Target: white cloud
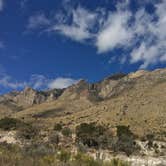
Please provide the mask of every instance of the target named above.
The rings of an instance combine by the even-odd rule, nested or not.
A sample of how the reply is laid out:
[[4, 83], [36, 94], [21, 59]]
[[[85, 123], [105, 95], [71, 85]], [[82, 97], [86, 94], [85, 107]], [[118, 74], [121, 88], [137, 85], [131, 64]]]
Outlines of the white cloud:
[[[63, 23], [56, 24], [50, 29], [57, 32], [58, 32], [69, 38], [73, 40], [79, 41], [83, 41], [87, 39], [92, 38], [93, 36], [90, 32], [90, 31], [94, 24], [97, 17], [97, 14], [95, 13], [93, 13], [83, 8], [79, 7], [75, 10], [72, 10], [71, 15], [69, 17], [71, 16], [71, 22], [70, 26], [68, 23], [61, 22]], [[63, 17], [62, 15], [61, 17]]]
[[4, 10], [3, 9], [4, 4], [3, 0], [0, 0], [0, 11]]
[[135, 24], [135, 28], [134, 30], [136, 35], [142, 37], [141, 42], [140, 40], [140, 45], [136, 47], [134, 47], [131, 53], [131, 57], [130, 61], [131, 63], [135, 63], [141, 61], [143, 62], [140, 68], [146, 68], [150, 65], [166, 62], [166, 17], [165, 13], [166, 9], [166, 1], [163, 1], [163, 2], [157, 5], [156, 6], [156, 15], [158, 18], [155, 22], [154, 19], [155, 15], [151, 15], [149, 14], [144, 10], [139, 10], [136, 14], [135, 18], [136, 18]]
[[[162, 1], [159, 3], [154, 5], [156, 9], [155, 13], [149, 14], [143, 7], [134, 14], [129, 10], [128, 6], [128, 2], [116, 6], [118, 11], [110, 13], [107, 19], [105, 19], [103, 26], [100, 26], [100, 30], [96, 35], [96, 46], [100, 54], [105, 52], [112, 51], [116, 48], [127, 49], [131, 49], [130, 56], [126, 59], [132, 64], [139, 62], [143, 62], [142, 63], [139, 68], [146, 68], [151, 65], [157, 64], [158, 63], [162, 63], [166, 62], [166, 17], [165, 13], [166, 9], [166, 1]], [[124, 59], [124, 56], [121, 56], [122, 60]]]
[[62, 25], [58, 25], [56, 26], [52, 29], [58, 32], [61, 34], [66, 36], [76, 41], [82, 41], [86, 39], [90, 38], [90, 36], [89, 32], [85, 31], [85, 30], [74, 26]]
[[14, 90], [18, 89], [22, 89], [26, 87], [27, 86], [31, 87], [35, 89], [41, 89], [39, 90], [46, 89], [52, 89], [57, 88], [61, 89], [66, 88], [71, 85], [77, 83], [78, 80], [73, 79], [71, 78], [59, 77], [54, 79], [50, 79], [42, 75], [35, 74], [30, 77], [29, 81], [18, 81], [6, 73], [3, 67], [1, 65], [0, 67], [0, 87], [11, 89], [15, 89]]
[[0, 86], [4, 87], [5, 88], [9, 88], [13, 89], [22, 88], [26, 86], [26, 82], [21, 82], [13, 81], [12, 77], [6, 74], [2, 74], [0, 78]]
[[104, 27], [102, 27], [97, 36], [96, 46], [97, 46], [99, 53], [106, 52], [111, 50], [117, 47], [121, 47], [122, 46], [127, 45], [127, 43], [130, 43], [133, 35], [129, 28], [127, 27], [129, 19], [130, 19], [131, 15], [131, 13], [126, 11], [126, 12], [119, 11], [115, 13], [111, 13], [105, 23]]
[[50, 24], [50, 20], [42, 13], [38, 14], [35, 15], [30, 17], [28, 21], [28, 25], [27, 28], [29, 29], [33, 29], [40, 28], [44, 26], [48, 26]]
[[[98, 9], [91, 11], [80, 6], [73, 10], [69, 5], [67, 13], [57, 13], [55, 17], [49, 20], [43, 14], [42, 17], [30, 18], [31, 22], [30, 27], [40, 27], [44, 25], [47, 25], [46, 29], [50, 32], [54, 32], [59, 33], [69, 38], [78, 42], [82, 42], [86, 43], [91, 42], [90, 44], [95, 46], [98, 51], [98, 53], [102, 53], [114, 51], [114, 49], [118, 48], [129, 51], [124, 59], [124, 52], [121, 59], [123, 60], [119, 60], [119, 54], [117, 57], [119, 62], [127, 61], [132, 64], [142, 62], [140, 68], [146, 68], [150, 65], [166, 62], [166, 13], [165, 15], [166, 7], [166, 1], [162, 0], [156, 3], [151, 1], [147, 0], [140, 4], [142, 7], [138, 9], [134, 13], [130, 10], [129, 5], [130, 0], [126, 0], [121, 3], [117, 3], [115, 11], [109, 11], [106, 9]], [[155, 9], [153, 13], [148, 13], [145, 9], [145, 3], [153, 3]]]
[[59, 77], [60, 78], [56, 78], [56, 79], [51, 81], [48, 85], [49, 88], [51, 89], [58, 88], [59, 89], [66, 88], [76, 83], [77, 82], [79, 81], [74, 79], [69, 78], [65, 78]]

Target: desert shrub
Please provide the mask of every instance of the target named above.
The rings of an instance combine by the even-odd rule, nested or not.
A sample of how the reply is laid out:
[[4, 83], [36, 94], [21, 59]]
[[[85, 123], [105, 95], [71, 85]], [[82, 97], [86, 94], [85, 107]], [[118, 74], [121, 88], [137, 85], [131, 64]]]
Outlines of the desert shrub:
[[88, 146], [89, 147], [99, 147], [100, 143], [103, 142], [104, 142], [105, 137], [101, 138], [104, 134], [105, 130], [106, 131], [105, 127], [101, 126], [102, 125], [98, 125], [95, 123], [89, 123], [91, 124], [85, 123], [84, 123], [80, 124], [80, 125], [76, 127], [76, 130], [77, 142], [82, 142], [83, 144]]
[[33, 139], [38, 136], [39, 132], [39, 129], [37, 127], [33, 126], [30, 124], [26, 124], [22, 126], [21, 126], [17, 133], [17, 135], [19, 138], [26, 139], [28, 140]]
[[62, 124], [60, 123], [56, 123], [54, 126], [54, 130], [59, 131], [63, 130], [62, 129]]
[[119, 159], [112, 159], [110, 163], [110, 166], [128, 166], [131, 165], [127, 162], [123, 161]]
[[95, 160], [91, 157], [82, 153], [78, 153], [75, 157], [74, 155], [75, 163], [75, 165], [84, 166], [102, 166], [102, 164], [103, 166], [102, 161], [99, 161]]
[[73, 155], [68, 151], [61, 149], [60, 153], [57, 153], [57, 151], [55, 151], [51, 145], [47, 144], [39, 144], [27, 145], [27, 147], [20, 147], [16, 145], [12, 145], [4, 143], [5, 144], [0, 144], [0, 165], [3, 166], [54, 166], [129, 166], [129, 163], [116, 159], [111, 160], [113, 161], [105, 162], [101, 160], [95, 160], [91, 157], [87, 155], [84, 153], [78, 153], [77, 155]]
[[137, 145], [135, 144], [134, 135], [127, 126], [117, 126], [117, 136], [113, 136], [109, 129], [107, 127], [100, 125], [95, 124], [97, 123], [93, 123], [87, 124], [88, 123], [83, 123], [76, 127], [76, 134], [77, 138], [76, 140], [78, 145], [83, 145], [89, 147], [99, 148], [104, 149], [111, 149], [115, 151], [116, 152], [124, 152], [128, 155], [132, 154], [132, 153], [137, 151], [138, 149]]
[[116, 151], [120, 151], [124, 152], [128, 155], [132, 155], [131, 154], [139, 149], [135, 143], [134, 137], [135, 137], [133, 133], [130, 130], [128, 126], [117, 126], [117, 137], [118, 137], [117, 141], [114, 146], [114, 150]]
[[62, 129], [62, 134], [67, 137], [71, 136], [72, 132], [70, 128], [66, 127]]
[[41, 144], [37, 143], [33, 143], [28, 145], [27, 145], [23, 147], [22, 151], [24, 155], [27, 155], [31, 157], [37, 157], [37, 158], [46, 156], [51, 155], [52, 155], [56, 152], [55, 147], [54, 147], [47, 143], [43, 143]]
[[58, 133], [54, 132], [50, 134], [52, 135], [49, 136], [49, 142], [54, 144], [58, 144], [60, 140]]
[[130, 131], [129, 126], [125, 126], [121, 125], [122, 126], [117, 126], [117, 135], [119, 138], [123, 136], [123, 135], [130, 136], [128, 137], [134, 136], [132, 132]]
[[78, 153], [78, 154], [74, 156], [74, 162], [70, 165], [73, 166], [129, 166], [131, 165], [127, 162], [117, 159], [113, 159], [110, 161], [105, 162], [102, 160], [95, 160], [90, 156], [87, 155], [83, 153]]
[[153, 141], [155, 137], [154, 134], [147, 134], [146, 137], [147, 140], [152, 141]]
[[21, 126], [24, 125], [24, 122], [21, 121], [17, 119], [5, 117], [6, 118], [1, 119], [0, 122], [0, 129], [7, 130], [13, 130], [17, 129]]
[[65, 163], [70, 160], [71, 157], [71, 153], [67, 151], [63, 150], [61, 150], [60, 153], [58, 153], [57, 157], [60, 161]]

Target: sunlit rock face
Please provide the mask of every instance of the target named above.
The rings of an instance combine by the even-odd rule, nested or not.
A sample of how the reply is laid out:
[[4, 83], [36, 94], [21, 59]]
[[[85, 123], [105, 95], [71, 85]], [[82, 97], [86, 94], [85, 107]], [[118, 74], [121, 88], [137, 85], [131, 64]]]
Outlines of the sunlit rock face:
[[44, 102], [50, 102], [57, 99], [61, 94], [62, 94], [63, 90], [57, 89], [45, 91], [38, 91], [33, 89], [29, 87], [27, 87], [22, 91], [14, 91], [10, 93], [4, 95], [0, 97], [0, 102], [3, 103], [12, 104], [16, 104], [18, 106], [22, 106], [20, 107], [26, 108], [31, 106], [35, 104], [40, 104]]

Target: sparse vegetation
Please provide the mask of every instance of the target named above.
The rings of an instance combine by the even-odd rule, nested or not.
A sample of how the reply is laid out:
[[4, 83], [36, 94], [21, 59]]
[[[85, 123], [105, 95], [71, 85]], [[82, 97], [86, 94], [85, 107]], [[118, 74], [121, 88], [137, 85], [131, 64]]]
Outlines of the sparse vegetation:
[[117, 126], [117, 136], [118, 138], [116, 144], [114, 146], [114, 150], [116, 151], [120, 151], [124, 152], [128, 155], [130, 155], [136, 151], [138, 150], [138, 148], [135, 143], [134, 136], [134, 134], [130, 131], [129, 126]]
[[120, 152], [124, 152], [128, 155], [132, 154], [133, 153], [137, 150], [138, 147], [135, 144], [134, 140], [134, 136], [132, 132], [130, 131], [129, 127], [125, 126], [117, 126], [117, 135], [115, 136], [113, 136], [109, 129], [107, 127], [95, 124], [96, 123], [92, 123], [88, 124], [84, 123], [77, 126], [76, 130], [77, 140], [79, 144], [80, 145], [81, 145], [80, 142], [84, 145], [90, 147], [106, 149], [112, 149], [117, 152], [122, 151]]
[[66, 127], [62, 129], [62, 134], [67, 137], [71, 136], [72, 132], [70, 128]]
[[53, 144], [57, 144], [61, 141], [60, 140], [58, 133], [54, 132], [50, 134], [52, 135], [49, 136], [49, 142]]
[[103, 136], [105, 131], [107, 130], [103, 127], [103, 126], [95, 124], [96, 123], [89, 123], [91, 124], [85, 123], [84, 123], [80, 124], [80, 125], [76, 127], [76, 132], [77, 140], [78, 142], [82, 142], [83, 144], [88, 146], [89, 147], [93, 147], [97, 148], [101, 145], [99, 144], [104, 140], [100, 140], [101, 136]]
[[[83, 82], [66, 89], [59, 100], [58, 95], [55, 101], [39, 104], [37, 96], [33, 105], [24, 107], [22, 105], [22, 110], [15, 109], [20, 105], [12, 100], [0, 102], [0, 142], [16, 143], [16, 145], [10, 145], [6, 143], [0, 143], [0, 166], [50, 166], [128, 166], [129, 164], [120, 160], [115, 159], [108, 163], [101, 160], [100, 157], [104, 159], [109, 155], [133, 155], [144, 155], [151, 154], [158, 157], [165, 156], [166, 145], [165, 118], [166, 97], [163, 90], [166, 84], [156, 81], [165, 76], [166, 70], [161, 74], [156, 71], [140, 77], [136, 76], [134, 72], [126, 77], [123, 75], [115, 75], [98, 83], [90, 84]], [[46, 96], [45, 92], [41, 95], [47, 98], [52, 90]], [[96, 155], [97, 161], [90, 157]], [[17, 92], [16, 96], [23, 93]], [[35, 89], [32, 94], [36, 94]], [[78, 155], [75, 151], [79, 151]], [[151, 81], [149, 84], [149, 77]], [[9, 93], [9, 97], [12, 98]]]
[[17, 129], [22, 125], [23, 125], [25, 124], [21, 121], [17, 119], [5, 117], [6, 118], [1, 119], [0, 122], [0, 129], [5, 130], [13, 130]]
[[63, 130], [61, 129], [63, 128], [61, 123], [56, 123], [54, 126], [54, 130], [59, 131]]
[[105, 162], [101, 160], [95, 160], [91, 157], [85, 154], [81, 153], [79, 153], [75, 155], [70, 153], [69, 151], [61, 149], [57, 150], [47, 145], [32, 145], [28, 147], [20, 147], [15, 145], [1, 144], [0, 145], [0, 165], [3, 166], [23, 166], [21, 165], [28, 166], [78, 166], [129, 166], [130, 164], [126, 162], [116, 159], [113, 160], [109, 162]]
[[21, 125], [17, 133], [18, 138], [23, 139], [28, 139], [26, 140], [34, 139], [39, 133], [39, 128], [37, 128], [37, 127], [30, 124], [26, 124], [22, 126]]

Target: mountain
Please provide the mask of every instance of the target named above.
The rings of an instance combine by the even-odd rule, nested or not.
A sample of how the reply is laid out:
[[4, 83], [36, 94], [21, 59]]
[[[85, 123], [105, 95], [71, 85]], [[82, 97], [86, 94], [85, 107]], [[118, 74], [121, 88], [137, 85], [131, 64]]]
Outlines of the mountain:
[[28, 87], [27, 87], [22, 91], [16, 91], [0, 96], [0, 113], [2, 117], [7, 116], [29, 119], [33, 119], [38, 118], [45, 123], [45, 125], [49, 127], [54, 121], [60, 122], [61, 121], [66, 124], [73, 126], [83, 122], [89, 122], [108, 123], [112, 125], [122, 124], [130, 126], [132, 131], [141, 137], [146, 133], [159, 133], [157, 135], [162, 136], [159, 134], [165, 132], [166, 126], [166, 69], [158, 69], [150, 72], [142, 70], [128, 74], [119, 73], [108, 77], [103, 80], [96, 83], [89, 83], [84, 80], [80, 80], [77, 84], [71, 86], [65, 89], [57, 89], [46, 91], [37, 91]]
[[[13, 144], [17, 145], [19, 150], [19, 157], [23, 157], [23, 163], [25, 154], [30, 157], [29, 154], [33, 153], [44, 161], [46, 156], [59, 156], [59, 152], [57, 152], [57, 147], [65, 156], [64, 149], [69, 151], [73, 156], [80, 151], [86, 153], [94, 158], [99, 158], [103, 160], [112, 160], [113, 156], [126, 161], [131, 161], [132, 166], [150, 165], [155, 166], [159, 163], [165, 165], [166, 147], [166, 69], [158, 69], [153, 71], [140, 70], [129, 74], [118, 73], [110, 76], [96, 83], [89, 83], [85, 80], [81, 80], [77, 83], [65, 89], [57, 89], [42, 91], [38, 91], [28, 87], [21, 91], [14, 91], [0, 96], [0, 150], [3, 149], [4, 154], [10, 156], [15, 156], [15, 148], [10, 151], [5, 151], [9, 148], [9, 144]], [[8, 158], [9, 163], [14, 162], [15, 158]], [[40, 160], [34, 158], [36, 162]], [[51, 152], [53, 146], [55, 149]], [[48, 153], [43, 153], [43, 150]], [[51, 161], [56, 158], [51, 159]]]

